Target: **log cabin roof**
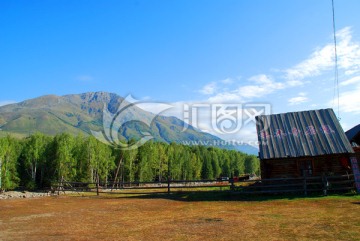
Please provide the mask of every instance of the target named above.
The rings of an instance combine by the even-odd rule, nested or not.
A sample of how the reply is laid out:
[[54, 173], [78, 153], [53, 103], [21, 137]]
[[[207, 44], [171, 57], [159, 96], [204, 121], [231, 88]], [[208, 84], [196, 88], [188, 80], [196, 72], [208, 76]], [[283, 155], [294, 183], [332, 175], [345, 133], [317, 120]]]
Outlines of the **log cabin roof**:
[[348, 139], [351, 143], [354, 142], [358, 145], [360, 145], [360, 124], [352, 128], [345, 132], [346, 135]]
[[318, 110], [314, 110], [268, 115], [261, 115], [256, 117], [259, 146], [259, 159], [272, 159], [297, 157], [316, 156], [345, 153], [353, 153], [353, 150], [343, 130], [332, 109], [322, 109]]

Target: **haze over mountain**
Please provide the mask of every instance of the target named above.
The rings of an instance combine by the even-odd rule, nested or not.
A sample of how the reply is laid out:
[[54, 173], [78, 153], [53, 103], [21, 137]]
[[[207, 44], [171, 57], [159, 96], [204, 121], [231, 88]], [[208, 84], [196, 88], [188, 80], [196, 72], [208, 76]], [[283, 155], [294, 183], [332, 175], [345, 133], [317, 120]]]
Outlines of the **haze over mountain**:
[[[26, 136], [37, 131], [50, 135], [54, 135], [63, 132], [88, 135], [93, 131], [103, 131], [103, 111], [104, 107], [112, 114], [116, 117], [119, 106], [123, 106], [126, 100], [114, 93], [102, 92], [89, 92], [87, 93], [66, 95], [62, 96], [48, 95], [0, 107], [0, 135], [13, 134], [19, 136]], [[168, 143], [173, 142], [184, 144], [190, 144], [191, 141], [200, 141], [208, 145], [219, 145], [222, 141], [219, 137], [203, 132], [197, 130], [191, 126], [184, 130], [184, 122], [176, 117], [158, 116], [132, 105], [121, 118], [139, 121], [130, 121], [121, 126], [117, 131], [119, 140], [127, 140], [131, 138], [137, 139], [143, 136], [144, 133], [150, 133], [154, 140]], [[257, 154], [257, 149], [251, 146], [242, 145], [238, 147], [226, 146], [221, 146], [224, 148], [236, 149], [251, 154]], [[149, 127], [144, 123], [151, 123]]]

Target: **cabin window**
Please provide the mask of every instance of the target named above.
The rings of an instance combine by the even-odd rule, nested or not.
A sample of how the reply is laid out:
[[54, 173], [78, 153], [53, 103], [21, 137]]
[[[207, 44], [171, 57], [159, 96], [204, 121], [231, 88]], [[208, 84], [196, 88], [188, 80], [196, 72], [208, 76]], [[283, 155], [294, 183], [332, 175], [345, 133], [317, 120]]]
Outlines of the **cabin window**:
[[308, 176], [312, 176], [313, 174], [313, 165], [311, 160], [300, 160], [302, 161], [298, 161], [298, 165], [300, 173], [301, 176], [303, 177]]

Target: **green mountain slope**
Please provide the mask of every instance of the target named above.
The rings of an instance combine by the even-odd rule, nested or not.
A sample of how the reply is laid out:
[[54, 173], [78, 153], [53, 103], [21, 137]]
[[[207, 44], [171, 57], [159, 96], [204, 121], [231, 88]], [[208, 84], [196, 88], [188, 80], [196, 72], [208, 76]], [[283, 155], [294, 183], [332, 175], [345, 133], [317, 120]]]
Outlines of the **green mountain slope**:
[[[91, 134], [91, 130], [102, 131], [103, 110], [104, 106], [112, 113], [116, 113], [120, 104], [124, 99], [116, 94], [100, 92], [75, 95], [58, 96], [50, 95], [24, 101], [23, 102], [0, 107], [0, 127], [2, 131], [27, 135], [36, 131], [51, 135], [63, 132], [67, 132], [75, 134], [81, 133], [86, 134]], [[126, 138], [136, 138], [142, 135], [141, 132], [148, 131], [159, 141], [170, 142], [178, 142], [182, 140], [208, 140], [219, 139], [216, 137], [202, 132], [198, 132], [192, 128], [184, 132], [181, 131], [183, 127], [183, 122], [175, 117], [168, 117], [160, 116], [155, 118], [150, 128], [140, 122], [146, 119], [151, 121], [155, 116], [152, 114], [134, 106], [127, 110], [126, 114], [126, 118], [140, 120], [139, 122], [134, 121], [125, 124], [119, 131], [121, 135]]]
[[[21, 102], [0, 107], [0, 135], [4, 135], [11, 133], [17, 136], [26, 136], [37, 131], [50, 135], [54, 135], [58, 133], [65, 132], [76, 134], [81, 133], [85, 135], [91, 134], [91, 130], [96, 131], [103, 131], [103, 108], [107, 109], [109, 113], [116, 114], [121, 103], [128, 103], [123, 98], [113, 93], [101, 92], [90, 92], [88, 93], [60, 96], [51, 95], [43, 96]], [[207, 142], [211, 145], [217, 141], [221, 141], [221, 139], [210, 134], [198, 131], [190, 126], [187, 130], [183, 131], [184, 122], [179, 119], [174, 117], [157, 116], [135, 106], [130, 106], [117, 120], [124, 118], [130, 120], [139, 120], [137, 121], [129, 121], [117, 129], [119, 139], [141, 138], [144, 132], [150, 133], [156, 141], [184, 143], [188, 141], [200, 141]], [[250, 148], [250, 153], [257, 152], [254, 147], [255, 151]], [[152, 123], [149, 127], [144, 122]]]

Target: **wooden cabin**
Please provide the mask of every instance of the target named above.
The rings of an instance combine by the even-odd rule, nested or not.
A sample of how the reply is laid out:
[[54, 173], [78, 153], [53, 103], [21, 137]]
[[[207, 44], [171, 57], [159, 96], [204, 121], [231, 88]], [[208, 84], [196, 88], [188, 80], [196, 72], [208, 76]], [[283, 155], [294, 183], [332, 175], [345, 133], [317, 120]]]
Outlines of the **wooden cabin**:
[[346, 135], [355, 153], [355, 157], [357, 158], [358, 162], [358, 167], [360, 170], [360, 162], [359, 164], [360, 156], [360, 124], [356, 126], [345, 132]]
[[259, 152], [261, 175], [262, 179], [275, 178], [288, 178], [308, 176], [321, 176], [342, 175], [352, 173], [351, 167], [349, 159], [354, 152], [343, 130], [332, 109], [315, 110], [268, 115], [261, 115], [256, 117], [259, 146]]
[[357, 155], [358, 156], [360, 156], [360, 124], [356, 126], [345, 132], [346, 135], [348, 139], [351, 144], [353, 149]]

